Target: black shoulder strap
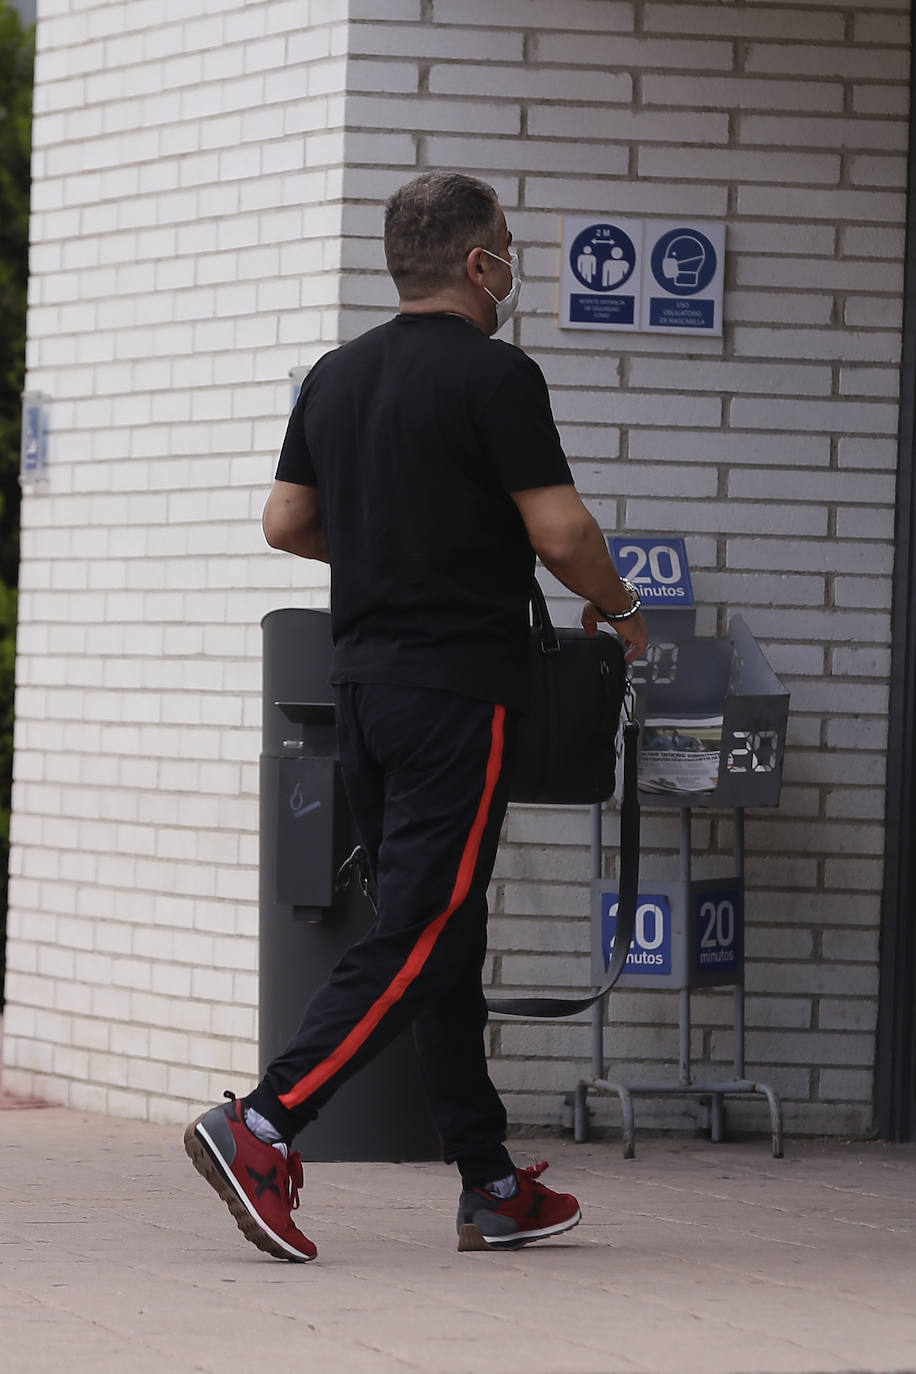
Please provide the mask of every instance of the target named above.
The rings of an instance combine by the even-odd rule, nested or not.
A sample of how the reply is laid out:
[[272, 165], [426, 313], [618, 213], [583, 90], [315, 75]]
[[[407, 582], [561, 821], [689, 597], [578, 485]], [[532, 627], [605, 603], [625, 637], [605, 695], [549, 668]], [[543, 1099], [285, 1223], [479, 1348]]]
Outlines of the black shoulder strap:
[[529, 595], [531, 612], [532, 627], [538, 634], [542, 653], [551, 654], [559, 652], [559, 641], [551, 619], [545, 598], [536, 578], [532, 577], [531, 586]]
[[623, 731], [623, 784], [620, 817], [620, 868], [617, 925], [613, 952], [604, 983], [596, 992], [579, 998], [536, 997], [503, 999], [488, 999], [488, 1007], [491, 1012], [524, 1017], [567, 1017], [587, 1009], [608, 994], [620, 976], [626, 963], [633, 937], [637, 904], [640, 832], [640, 814], [637, 787], [637, 752], [639, 728], [635, 720], [626, 720]]

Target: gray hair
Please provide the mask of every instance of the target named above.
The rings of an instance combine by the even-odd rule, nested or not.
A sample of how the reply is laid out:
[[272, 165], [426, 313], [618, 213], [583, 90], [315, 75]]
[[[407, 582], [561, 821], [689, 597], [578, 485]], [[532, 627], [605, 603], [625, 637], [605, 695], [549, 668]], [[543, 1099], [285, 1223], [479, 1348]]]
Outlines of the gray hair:
[[497, 195], [491, 186], [461, 173], [436, 171], [420, 175], [395, 192], [386, 203], [384, 239], [387, 265], [402, 300], [418, 299], [459, 283], [464, 275], [466, 256], [474, 246], [497, 249], [502, 221]]

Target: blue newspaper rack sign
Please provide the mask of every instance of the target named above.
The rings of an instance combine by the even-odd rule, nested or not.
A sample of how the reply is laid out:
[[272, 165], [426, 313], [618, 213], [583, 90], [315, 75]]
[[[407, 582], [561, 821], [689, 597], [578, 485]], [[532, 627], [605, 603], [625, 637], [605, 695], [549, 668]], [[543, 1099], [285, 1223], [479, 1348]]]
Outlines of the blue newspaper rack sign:
[[608, 538], [609, 548], [619, 572], [636, 586], [645, 607], [668, 609], [693, 607], [694, 598], [684, 538], [671, 536], [660, 537], [621, 537], [613, 536]]
[[[618, 987], [671, 989], [741, 984], [743, 980], [743, 878], [739, 875], [690, 881], [646, 879], [655, 889], [638, 894], [632, 945]], [[592, 884], [593, 955], [592, 980], [597, 985], [604, 981], [616, 938], [619, 894], [612, 881], [595, 879]]]
[[[673, 925], [671, 904], [667, 893], [639, 893], [633, 939], [622, 977], [633, 976], [634, 981], [643, 984], [646, 978], [670, 980], [672, 972]], [[602, 958], [605, 972], [609, 964], [617, 931], [617, 911], [619, 896], [617, 891], [602, 888], [599, 892]]]
[[690, 884], [689, 901], [690, 905], [688, 942], [692, 958], [690, 981], [692, 986], [706, 986], [739, 983], [743, 982], [743, 879], [737, 876], [695, 881]]

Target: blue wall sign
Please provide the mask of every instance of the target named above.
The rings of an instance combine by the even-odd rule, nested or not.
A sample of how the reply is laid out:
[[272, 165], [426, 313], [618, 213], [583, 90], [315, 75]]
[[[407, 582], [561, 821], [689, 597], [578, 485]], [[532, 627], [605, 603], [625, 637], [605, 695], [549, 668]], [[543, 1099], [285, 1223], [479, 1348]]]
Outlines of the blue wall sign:
[[645, 226], [643, 302], [642, 326], [649, 331], [721, 335], [724, 282], [725, 231], [724, 224], [702, 223], [661, 224], [647, 221]]
[[564, 222], [560, 326], [587, 328], [620, 329], [638, 329], [640, 315], [642, 222], [638, 221], [569, 217]]
[[25, 487], [47, 482], [49, 474], [49, 423], [50, 397], [42, 392], [25, 392], [22, 396], [22, 418], [20, 464], [20, 484]]
[[604, 222], [589, 225], [575, 237], [569, 251], [569, 266], [581, 285], [591, 291], [610, 292], [629, 281], [636, 267], [636, 249], [630, 237], [618, 226]]
[[655, 283], [671, 294], [684, 297], [696, 296], [708, 287], [716, 274], [718, 259], [715, 249], [709, 239], [698, 229], [677, 228], [662, 235], [656, 242], [651, 254], [650, 263]]
[[694, 937], [693, 955], [695, 972], [699, 974], [728, 974], [737, 972], [741, 968], [742, 954], [742, 903], [740, 886], [724, 887], [719, 883], [706, 889], [700, 884], [693, 885], [691, 893]]
[[694, 599], [684, 539], [680, 537], [612, 537], [607, 538], [610, 552], [621, 575], [634, 583], [646, 608], [663, 607], [667, 609], [694, 606]]
[[[638, 900], [633, 941], [624, 970], [624, 975], [670, 975], [672, 964], [672, 930], [671, 907], [668, 897], [663, 894], [640, 894]], [[609, 966], [617, 925], [618, 893], [604, 891], [601, 895], [601, 949], [605, 969]]]
[[559, 327], [707, 335], [721, 335], [724, 286], [725, 224], [712, 221], [682, 222], [586, 216], [566, 216], [563, 223]]

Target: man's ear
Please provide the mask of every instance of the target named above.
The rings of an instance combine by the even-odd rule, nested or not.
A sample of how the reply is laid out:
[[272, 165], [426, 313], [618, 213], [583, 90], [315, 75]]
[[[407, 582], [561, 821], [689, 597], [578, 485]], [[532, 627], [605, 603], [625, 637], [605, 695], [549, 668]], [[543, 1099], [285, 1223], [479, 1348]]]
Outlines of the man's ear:
[[484, 285], [487, 274], [486, 256], [482, 247], [475, 247], [468, 253], [466, 261], [466, 273], [473, 285], [479, 287]]

